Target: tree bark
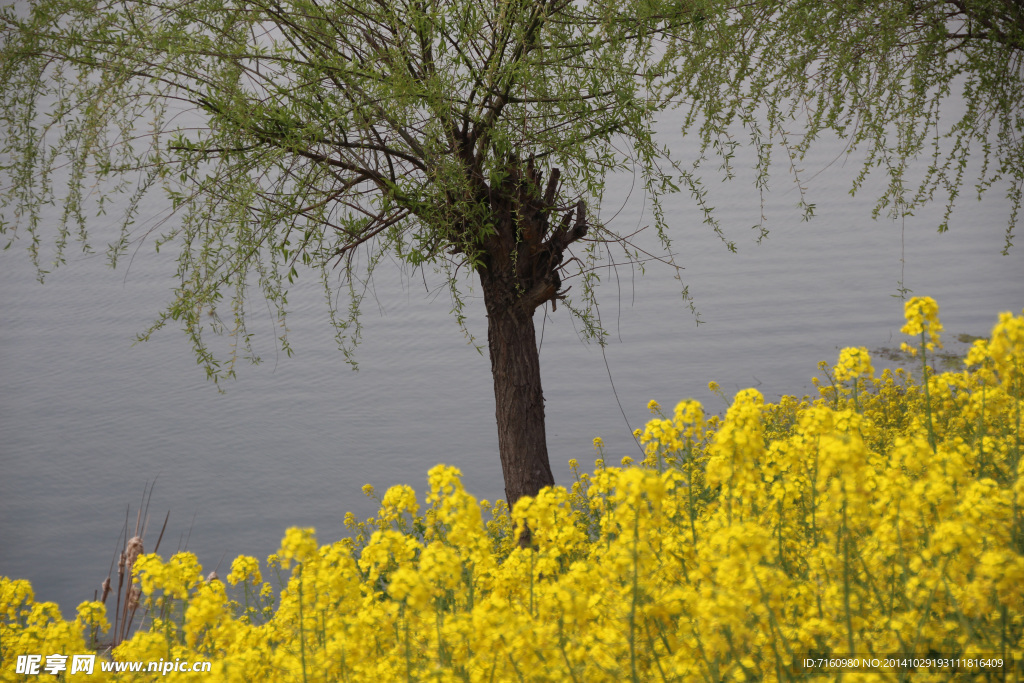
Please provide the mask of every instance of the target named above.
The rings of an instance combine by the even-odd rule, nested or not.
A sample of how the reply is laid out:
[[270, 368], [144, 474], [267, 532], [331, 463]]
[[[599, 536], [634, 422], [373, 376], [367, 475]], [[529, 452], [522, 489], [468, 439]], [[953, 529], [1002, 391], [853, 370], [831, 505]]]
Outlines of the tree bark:
[[[583, 201], [562, 208], [556, 205], [560, 173], [554, 168], [546, 180], [530, 158], [526, 163], [510, 156], [505, 177], [495, 186], [488, 187], [480, 178], [480, 197], [487, 205], [490, 224], [477, 246], [480, 259], [475, 269], [480, 277], [488, 319], [488, 342], [494, 386], [499, 447], [507, 501], [510, 507], [522, 496], [536, 496], [541, 489], [555, 484], [547, 452], [544, 402], [533, 314], [537, 308], [563, 297], [559, 272], [568, 246], [586, 235], [588, 229]], [[519, 541], [524, 546], [531, 542], [528, 528]]]
[[481, 271], [480, 275], [488, 319], [488, 342], [494, 388], [499, 448], [507, 501], [510, 507], [522, 496], [535, 496], [543, 488], [555, 484], [550, 466], [546, 442], [545, 415], [539, 358], [532, 309], [528, 312], [515, 305], [508, 287], [503, 284], [504, 278], [494, 277], [489, 271]]

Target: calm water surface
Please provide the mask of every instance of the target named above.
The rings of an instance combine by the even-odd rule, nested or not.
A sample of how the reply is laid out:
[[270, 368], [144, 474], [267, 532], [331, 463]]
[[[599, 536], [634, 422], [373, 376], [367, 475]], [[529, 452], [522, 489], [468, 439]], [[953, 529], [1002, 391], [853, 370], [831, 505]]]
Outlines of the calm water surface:
[[[275, 550], [287, 526], [313, 526], [322, 542], [344, 536], [343, 513], [371, 514], [376, 510], [359, 487], [411, 483], [422, 493], [428, 468], [442, 461], [459, 467], [472, 494], [492, 500], [503, 496], [488, 359], [466, 341], [450, 315], [447, 294], [425, 288], [421, 278], [384, 265], [375, 281], [376, 299], [366, 305], [358, 374], [344, 363], [324, 314], [322, 293], [313, 277], [293, 290], [289, 330], [296, 357], [275, 353], [270, 316], [256, 304], [251, 312], [265, 363], [244, 368], [221, 396], [196, 365], [185, 336], [167, 329], [146, 344], [131, 343], [169, 299], [174, 264], [144, 246], [128, 270], [109, 271], [101, 257], [77, 257], [39, 286], [20, 244], [0, 258], [0, 575], [31, 579], [38, 599], [57, 600], [66, 614], [92, 595], [109, 570], [128, 505], [134, 517], [145, 483], [154, 481], [148, 551], [168, 510], [170, 521], [161, 551], [188, 546], [206, 567], [226, 574], [233, 556], [242, 553], [264, 557]], [[612, 334], [604, 358], [599, 347], [581, 342], [573, 322], [561, 308], [543, 321], [542, 363], [551, 457], [558, 481], [569, 483], [567, 459], [592, 462], [591, 438], [602, 435], [613, 458], [637, 452], [629, 431], [645, 422], [649, 398], [669, 407], [682, 398], [696, 397], [715, 413], [725, 405], [706, 390], [714, 379], [729, 393], [754, 385], [769, 398], [808, 391], [818, 360], [834, 362], [841, 346], [898, 346], [903, 315], [898, 284], [938, 300], [947, 333], [988, 334], [998, 311], [1024, 308], [1024, 251], [999, 256], [1008, 206], [997, 194], [980, 204], [964, 199], [948, 234], [938, 236], [939, 206], [900, 223], [870, 220], [870, 197], [852, 199], [847, 192], [853, 170], [831, 165], [828, 151], [806, 165], [821, 172], [809, 186], [819, 214], [811, 223], [800, 222], [785, 174], [778, 174], [768, 207], [770, 238], [757, 246], [749, 229], [760, 213], [757, 194], [741, 181], [712, 187], [719, 218], [740, 252], [730, 255], [685, 196], [668, 206], [680, 263], [703, 322], [697, 327], [669, 270], [649, 267], [646, 277], [625, 268], [603, 276], [601, 317]], [[623, 232], [648, 222], [625, 178], [605, 202], [604, 216]], [[485, 333], [482, 303], [473, 296], [469, 327], [483, 342]]]

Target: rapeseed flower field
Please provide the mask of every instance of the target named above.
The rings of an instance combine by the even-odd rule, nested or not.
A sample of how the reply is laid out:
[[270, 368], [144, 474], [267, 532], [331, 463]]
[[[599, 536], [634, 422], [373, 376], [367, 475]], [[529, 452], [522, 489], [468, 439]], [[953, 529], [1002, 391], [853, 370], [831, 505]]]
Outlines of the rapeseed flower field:
[[[652, 401], [652, 419], [636, 434], [647, 454], [641, 462], [606, 463], [603, 442], [595, 438], [596, 466], [587, 473], [573, 460], [574, 484], [548, 489], [514, 507], [479, 501], [464, 489], [457, 469], [439, 464], [428, 473], [429, 492], [422, 504], [410, 486], [395, 486], [379, 497], [379, 515], [364, 521], [346, 517], [353, 537], [322, 546], [311, 529], [290, 529], [268, 562], [238, 556], [225, 582], [206, 578], [194, 555], [140, 555], [132, 566], [142, 624], [111, 650], [100, 646], [111, 619], [100, 602], [83, 602], [74, 621], [65, 621], [53, 603], [35, 603], [28, 581], [0, 578], [0, 680], [27, 680], [14, 670], [17, 655], [94, 652], [109, 660], [210, 661], [211, 673], [60, 672], [64, 680], [371, 681], [556, 681], [1019, 680], [1024, 652], [1024, 469], [1021, 457], [1024, 392], [1024, 317], [1001, 313], [989, 339], [974, 342], [961, 370], [937, 373], [927, 363], [942, 342], [938, 306], [928, 297], [906, 303], [906, 327], [919, 370], [875, 373], [868, 350], [849, 347], [815, 381], [819, 396], [768, 403], [753, 388], [738, 393], [723, 417], [707, 416], [699, 402], [683, 401], [668, 413]], [[919, 658], [917, 669], [828, 668], [815, 662], [888, 656], [897, 652]], [[532, 547], [520, 547], [516, 536], [525, 523], [532, 532]], [[937, 663], [939, 659], [959, 659], [959, 670]]]

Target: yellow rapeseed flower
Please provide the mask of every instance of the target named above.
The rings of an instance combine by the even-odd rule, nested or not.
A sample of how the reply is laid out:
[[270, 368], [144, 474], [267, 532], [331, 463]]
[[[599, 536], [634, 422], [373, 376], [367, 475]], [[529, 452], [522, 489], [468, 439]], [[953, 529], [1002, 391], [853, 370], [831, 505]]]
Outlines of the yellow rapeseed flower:
[[836, 380], [840, 382], [861, 378], [870, 379], [874, 377], [874, 369], [871, 362], [869, 351], [864, 347], [844, 348], [840, 353], [838, 362], [834, 369]]
[[281, 567], [287, 569], [290, 565], [291, 559], [303, 563], [311, 560], [316, 557], [318, 549], [313, 528], [288, 528], [277, 554]]
[[263, 581], [259, 566], [259, 562], [255, 557], [241, 555], [237, 557], [232, 563], [230, 572], [226, 579], [229, 584], [234, 585], [244, 582], [250, 582], [254, 584], [259, 584]]
[[924, 335], [926, 348], [930, 351], [937, 347], [942, 348], [940, 337], [943, 328], [938, 316], [939, 306], [932, 297], [913, 297], [904, 304], [906, 323], [901, 329], [902, 333], [912, 336]]

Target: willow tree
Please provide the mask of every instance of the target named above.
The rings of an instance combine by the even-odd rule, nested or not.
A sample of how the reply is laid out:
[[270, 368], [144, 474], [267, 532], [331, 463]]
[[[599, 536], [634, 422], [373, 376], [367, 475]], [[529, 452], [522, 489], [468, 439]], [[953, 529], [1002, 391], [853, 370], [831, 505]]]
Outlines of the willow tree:
[[[1004, 253], [1010, 250], [1024, 195], [1024, 4], [1019, 0], [883, 0], [872, 3], [861, 0], [755, 0], [722, 4], [701, 27], [700, 49], [716, 58], [678, 61], [677, 85], [692, 107], [685, 126], [702, 128], [705, 136], [727, 159], [740, 142], [758, 149], [758, 184], [766, 186], [773, 156], [792, 169], [802, 190], [806, 186], [799, 172], [804, 155], [824, 133], [838, 134], [846, 142], [848, 155], [860, 154], [861, 169], [851, 191], [859, 192], [868, 176], [877, 172], [885, 177], [884, 191], [875, 200], [874, 215], [906, 216], [927, 202], [942, 201], [946, 209], [938, 230], [946, 231], [953, 210], [967, 192], [980, 200], [988, 191], [1004, 192], [1009, 204]], [[806, 213], [812, 215], [815, 206], [807, 199], [801, 200]], [[677, 48], [692, 51], [684, 42]]]
[[[178, 251], [176, 296], [152, 329], [174, 321], [185, 330], [210, 377], [232, 376], [237, 359], [253, 355], [245, 317], [249, 298], [261, 294], [284, 316], [288, 284], [305, 271], [320, 271], [341, 347], [349, 357], [359, 336], [358, 314], [365, 283], [385, 255], [415, 268], [435, 269], [446, 278], [460, 322], [467, 276], [477, 280], [485, 302], [501, 461], [509, 503], [553, 483], [546, 445], [542, 388], [533, 314], [539, 307], [562, 301], [593, 332], [592, 265], [611, 244], [631, 251], [629, 241], [595, 219], [607, 175], [625, 168], [642, 176], [660, 234], [666, 228], [657, 198], [674, 187], [672, 162], [652, 138], [653, 117], [665, 106], [666, 49], [693, 19], [680, 3], [665, 8], [655, 0], [623, 5], [613, 0], [365, 0], [196, 0], [39, 0], [3, 9], [0, 78], [4, 172], [2, 231], [26, 242], [41, 276], [77, 242], [90, 250], [96, 211], [117, 214], [121, 231], [108, 248], [114, 264], [138, 238], [151, 233], [154, 244]], [[140, 209], [161, 189], [169, 197], [173, 213], [154, 225]], [[203, 313], [227, 299], [235, 315], [221, 330]], [[212, 331], [232, 336], [237, 351], [220, 357], [210, 343]], [[578, 277], [575, 298], [566, 298], [568, 277]], [[58, 227], [51, 230], [53, 206], [61, 207]]]

